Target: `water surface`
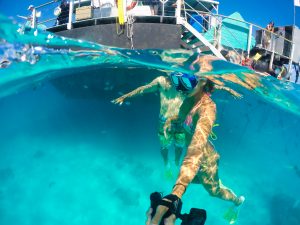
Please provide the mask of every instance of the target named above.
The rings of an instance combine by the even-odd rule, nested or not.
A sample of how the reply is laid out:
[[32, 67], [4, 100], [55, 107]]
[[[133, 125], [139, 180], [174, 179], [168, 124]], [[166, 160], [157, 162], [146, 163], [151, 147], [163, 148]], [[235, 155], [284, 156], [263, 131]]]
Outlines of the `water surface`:
[[[159, 95], [151, 94], [136, 98], [121, 107], [111, 104], [111, 100], [139, 86], [168, 71], [189, 71], [189, 64], [198, 56], [191, 52], [175, 50], [164, 51], [159, 49], [139, 51], [118, 49], [87, 42], [62, 38], [42, 31], [28, 30], [17, 32], [18, 27], [4, 17], [0, 17], [0, 51], [2, 59], [7, 58], [11, 63], [8, 67], [0, 70], [0, 138], [0, 224], [7, 225], [15, 224], [22, 225], [36, 224], [43, 225], [54, 224], [71, 225], [122, 224], [139, 225], [144, 223], [146, 210], [149, 206], [149, 194], [154, 191], [170, 192], [175, 180], [167, 180], [164, 176], [162, 159], [160, 155], [157, 135], [159, 104]], [[221, 156], [220, 163], [220, 175], [222, 182], [239, 194], [243, 194], [247, 199], [240, 212], [238, 224], [247, 225], [296, 225], [300, 224], [300, 202], [298, 190], [300, 186], [299, 162], [300, 91], [299, 87], [290, 83], [281, 82], [270, 77], [255, 76], [259, 85], [252, 90], [247, 89], [229, 81], [225, 81], [226, 85], [242, 93], [244, 97], [238, 100], [223, 92], [214, 92], [213, 97], [217, 104], [217, 123], [221, 125], [213, 129], [218, 138], [213, 142]], [[187, 212], [191, 207], [206, 208], [208, 215], [206, 224], [213, 225], [229, 224], [222, 216], [231, 203], [211, 197], [200, 185], [190, 185], [183, 199], [183, 212]], [[218, 77], [220, 81], [225, 74], [234, 73], [243, 81], [247, 82], [247, 73], [254, 73], [244, 68], [221, 61], [213, 62], [214, 71], [203, 75]]]

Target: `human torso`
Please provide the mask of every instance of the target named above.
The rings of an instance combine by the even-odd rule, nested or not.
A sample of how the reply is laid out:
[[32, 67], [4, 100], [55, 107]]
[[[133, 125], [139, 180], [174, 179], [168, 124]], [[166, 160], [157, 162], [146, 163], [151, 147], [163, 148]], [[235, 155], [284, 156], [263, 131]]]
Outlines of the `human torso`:
[[179, 93], [172, 86], [168, 79], [163, 81], [162, 91], [160, 89], [161, 108], [160, 106], [160, 120], [162, 124], [169, 118], [174, 118], [178, 117], [178, 119], [171, 122], [176, 125], [176, 129], [185, 131], [187, 140], [186, 139], [187, 146], [192, 139], [197, 123], [201, 116], [206, 116], [213, 112], [215, 116], [215, 104], [210, 97], [210, 95], [205, 93], [203, 94], [198, 102], [193, 102], [193, 100], [186, 99], [186, 96]]
[[160, 116], [165, 118], [166, 119], [179, 115], [178, 114], [181, 106], [184, 99], [184, 96], [177, 91], [175, 89], [167, 78], [164, 78], [166, 79], [162, 81], [160, 93]]
[[184, 115], [184, 119], [183, 126], [186, 133], [187, 140], [187, 144], [191, 141], [191, 137], [192, 138], [195, 131], [195, 129], [199, 120], [202, 116], [206, 116], [211, 109], [212, 108], [216, 109], [215, 108], [215, 104], [212, 100], [208, 94], [204, 94], [198, 102], [199, 103], [194, 104], [194, 106]]

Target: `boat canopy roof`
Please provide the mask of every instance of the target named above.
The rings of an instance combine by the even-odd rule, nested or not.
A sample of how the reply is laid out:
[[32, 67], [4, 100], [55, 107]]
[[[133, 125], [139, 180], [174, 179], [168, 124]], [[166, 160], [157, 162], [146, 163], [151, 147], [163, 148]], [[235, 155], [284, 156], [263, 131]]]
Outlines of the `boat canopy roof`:
[[[248, 41], [248, 37], [250, 26], [243, 18], [239, 12], [235, 12], [228, 17], [222, 20], [221, 35], [221, 40], [222, 46], [227, 47], [244, 50], [247, 50]], [[210, 28], [203, 36], [209, 40], [213, 38], [214, 36], [214, 29], [216, 28]], [[251, 44], [250, 48], [254, 47], [256, 43], [255, 39], [252, 35], [251, 38]]]

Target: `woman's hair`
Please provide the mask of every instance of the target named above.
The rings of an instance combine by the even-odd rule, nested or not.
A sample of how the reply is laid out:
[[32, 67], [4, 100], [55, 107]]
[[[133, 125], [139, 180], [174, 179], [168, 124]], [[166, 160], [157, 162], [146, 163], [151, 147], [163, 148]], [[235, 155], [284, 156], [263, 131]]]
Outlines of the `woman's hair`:
[[206, 93], [210, 93], [213, 92], [214, 88], [214, 84], [211, 80], [207, 79], [206, 83], [203, 87], [203, 91]]

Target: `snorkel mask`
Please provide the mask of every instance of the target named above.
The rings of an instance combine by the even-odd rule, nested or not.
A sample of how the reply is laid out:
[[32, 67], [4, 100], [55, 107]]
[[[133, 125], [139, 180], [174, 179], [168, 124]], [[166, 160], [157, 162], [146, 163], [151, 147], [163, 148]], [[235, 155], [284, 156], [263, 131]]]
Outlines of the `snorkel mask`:
[[184, 92], [188, 92], [194, 89], [198, 83], [198, 80], [195, 75], [188, 74], [179, 72], [172, 72], [170, 75], [170, 79], [172, 83], [178, 92], [179, 91]]

